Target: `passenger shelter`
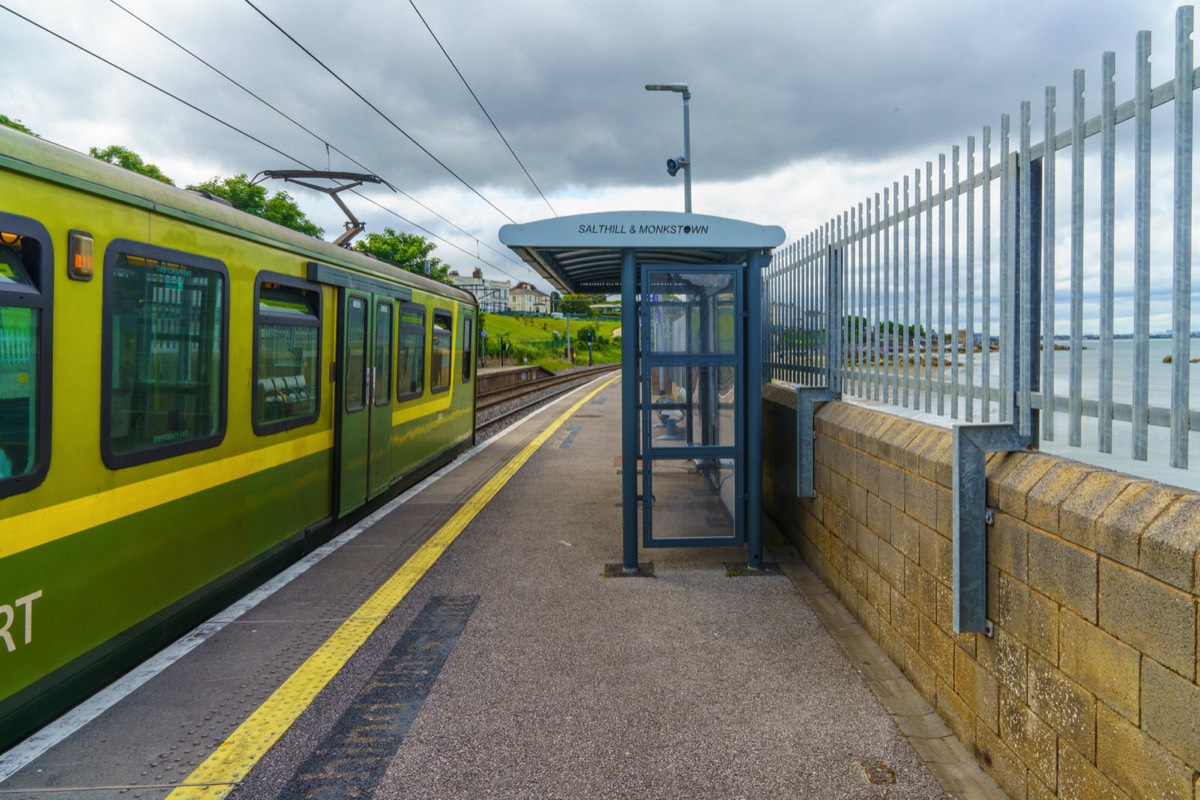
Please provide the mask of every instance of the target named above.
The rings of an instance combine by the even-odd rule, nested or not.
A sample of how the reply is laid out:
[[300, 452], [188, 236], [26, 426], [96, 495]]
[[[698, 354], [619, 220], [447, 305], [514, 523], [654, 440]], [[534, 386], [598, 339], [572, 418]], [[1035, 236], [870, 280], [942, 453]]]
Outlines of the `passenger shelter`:
[[559, 291], [574, 294], [621, 295], [622, 341], [622, 533], [624, 570], [637, 570], [639, 521], [644, 548], [747, 545], [747, 562], [751, 568], [762, 568], [762, 385], [763, 379], [762, 272], [785, 237], [783, 228], [712, 216], [663, 211], [617, 211], [561, 217], [501, 227], [498, 238]]

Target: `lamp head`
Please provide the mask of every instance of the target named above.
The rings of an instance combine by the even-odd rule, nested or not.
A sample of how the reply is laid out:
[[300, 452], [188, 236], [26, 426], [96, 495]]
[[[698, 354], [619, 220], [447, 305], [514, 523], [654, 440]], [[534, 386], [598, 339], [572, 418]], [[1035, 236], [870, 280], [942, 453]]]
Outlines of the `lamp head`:
[[648, 84], [644, 86], [647, 91], [668, 91], [680, 93], [689, 93], [689, 88], [687, 83], [672, 83], [670, 84]]

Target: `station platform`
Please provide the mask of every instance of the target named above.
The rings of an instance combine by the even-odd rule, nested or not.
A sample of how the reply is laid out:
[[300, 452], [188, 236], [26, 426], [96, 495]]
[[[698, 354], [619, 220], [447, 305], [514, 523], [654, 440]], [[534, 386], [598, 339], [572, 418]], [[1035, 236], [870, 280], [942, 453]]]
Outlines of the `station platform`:
[[778, 569], [754, 573], [729, 567], [745, 560], [744, 549], [665, 549], [641, 552], [654, 577], [605, 578], [606, 566], [621, 558], [619, 380], [604, 376], [479, 447], [46, 729], [0, 756], [0, 800], [163, 798], [178, 800], [329, 798], [863, 798], [989, 798], [1002, 796], [867, 637], [784, 545], [769, 548]]
[[552, 374], [538, 365], [519, 364], [503, 366], [496, 362], [491, 366], [479, 367], [476, 372], [478, 384], [478, 390], [481, 394], [490, 391], [501, 389], [542, 378], [548, 377]]

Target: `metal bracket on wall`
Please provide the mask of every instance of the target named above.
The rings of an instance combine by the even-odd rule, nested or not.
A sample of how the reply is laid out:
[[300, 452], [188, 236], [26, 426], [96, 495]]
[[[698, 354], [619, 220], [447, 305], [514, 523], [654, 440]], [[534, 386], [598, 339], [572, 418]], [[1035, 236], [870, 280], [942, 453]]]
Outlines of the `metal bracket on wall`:
[[988, 632], [990, 625], [987, 620], [987, 527], [990, 515], [986, 508], [986, 454], [992, 452], [1012, 452], [1027, 449], [1033, 442], [1032, 436], [1020, 434], [1012, 423], [957, 425], [953, 428], [952, 502], [953, 508], [953, 625], [955, 633]]
[[839, 400], [841, 395], [825, 387], [797, 387], [797, 498], [811, 498], [815, 496], [814, 485], [814, 474], [815, 410], [815, 403]]

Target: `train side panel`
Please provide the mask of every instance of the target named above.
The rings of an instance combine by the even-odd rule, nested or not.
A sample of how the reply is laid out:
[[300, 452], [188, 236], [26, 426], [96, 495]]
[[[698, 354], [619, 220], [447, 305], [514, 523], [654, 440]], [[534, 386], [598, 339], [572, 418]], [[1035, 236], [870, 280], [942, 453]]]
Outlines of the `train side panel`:
[[[65, 281], [66, 248], [54, 249], [55, 298], [51, 468], [42, 486], [0, 501], [0, 585], [23, 604], [13, 651], [0, 644], [0, 719], [11, 718], [18, 725], [47, 691], [72, 684], [74, 677], [111, 657], [141, 635], [158, 644], [155, 628], [205, 613], [204, 597], [221, 588], [231, 588], [259, 562], [299, 549], [304, 533], [331, 521], [332, 418], [327, 404], [316, 424], [257, 438], [249, 425], [253, 282], [260, 267], [299, 273], [301, 260], [215, 232], [189, 227], [138, 208], [77, 192], [65, 203], [61, 187], [0, 172], [0, 195], [5, 198], [5, 211], [42, 221], [55, 244], [65, 243], [68, 229], [84, 229], [93, 233], [97, 267], [92, 282]], [[102, 295], [105, 281], [104, 256], [123, 239], [220, 259], [229, 269], [227, 427], [218, 446], [122, 469], [107, 469], [100, 456]], [[324, 351], [323, 374], [327, 374], [331, 346]]]
[[[269, 274], [303, 284], [309, 258], [260, 236], [242, 235], [182, 214], [161, 214], [151, 202], [0, 168], [0, 212], [27, 217], [44, 225], [52, 241], [54, 301], [50, 467], [42, 484], [0, 501], [0, 749], [39, 724], [334, 532], [334, 506], [336, 390], [333, 366], [340, 362], [336, 287], [318, 287], [320, 356], [302, 376], [308, 389], [320, 392], [314, 419], [287, 429], [252, 424], [264, 381], [255, 382], [257, 291]], [[116, 401], [104, 394], [105, 378], [121, 369], [111, 322], [102, 309], [115, 255], [131, 249], [165, 263], [220, 263], [228, 283], [224, 312], [229, 327], [221, 345], [226, 366], [224, 431], [211, 446], [123, 465], [104, 449], [105, 425], [112, 442]], [[463, 372], [462, 317], [477, 315], [474, 306], [417, 287], [413, 298], [453, 316], [450, 387], [444, 393], [430, 393], [430, 357], [424, 358], [425, 393], [413, 399], [391, 398], [390, 482], [393, 492], [471, 443], [474, 420], [474, 367]], [[67, 280], [67, 235], [72, 230], [88, 231], [94, 240], [95, 273], [89, 282]], [[167, 391], [166, 379], [146, 391]]]

